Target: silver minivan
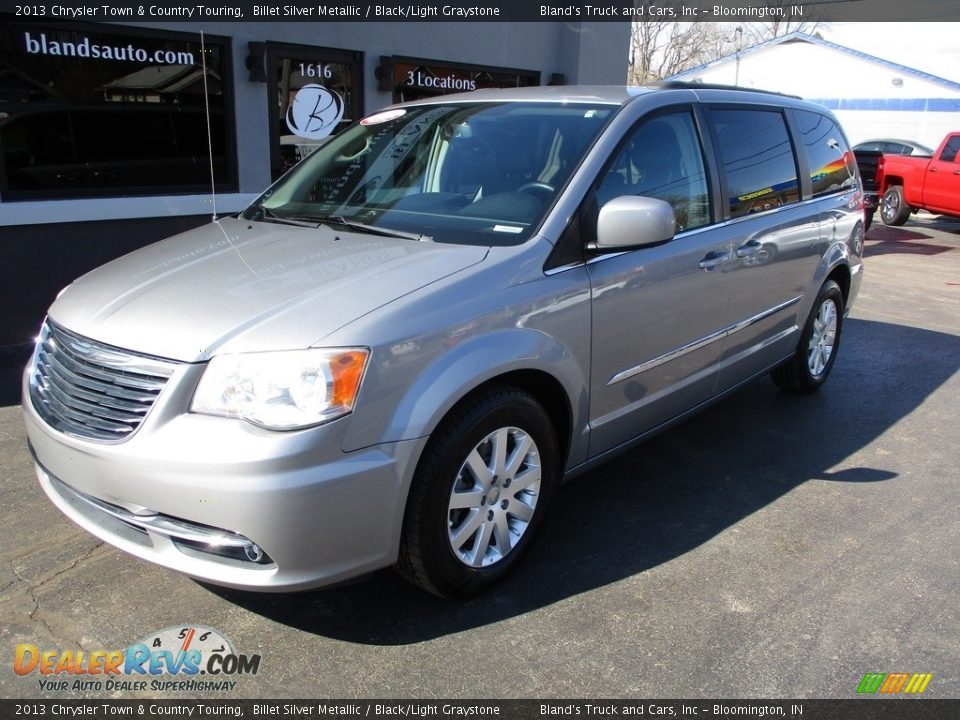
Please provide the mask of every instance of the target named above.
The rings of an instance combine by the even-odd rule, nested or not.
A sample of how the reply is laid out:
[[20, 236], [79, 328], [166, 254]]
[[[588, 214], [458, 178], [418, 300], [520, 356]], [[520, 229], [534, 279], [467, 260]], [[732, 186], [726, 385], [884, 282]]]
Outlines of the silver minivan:
[[465, 597], [486, 589], [513, 569], [535, 538], [556, 486], [767, 372], [785, 391], [810, 392], [824, 384], [836, 360], [843, 320], [861, 285], [864, 210], [859, 178], [846, 137], [828, 110], [779, 94], [712, 87], [667, 85], [654, 88], [540, 87], [445, 96], [383, 109], [338, 134], [261, 195], [247, 210], [129, 254], [74, 281], [51, 306], [24, 379], [24, 418], [40, 484], [56, 506], [87, 531], [132, 554], [215, 584], [264, 592], [330, 585], [392, 564], [417, 585], [445, 597]]

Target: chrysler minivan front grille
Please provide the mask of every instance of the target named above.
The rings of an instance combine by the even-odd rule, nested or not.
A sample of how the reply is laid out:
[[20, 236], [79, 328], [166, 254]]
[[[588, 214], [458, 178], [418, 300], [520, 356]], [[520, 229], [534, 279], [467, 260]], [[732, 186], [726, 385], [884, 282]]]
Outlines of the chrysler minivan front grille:
[[34, 355], [30, 371], [29, 393], [33, 407], [43, 420], [56, 430], [75, 437], [104, 442], [120, 442], [135, 432], [151, 409], [177, 364], [173, 362], [134, 354], [73, 334], [48, 320], [43, 326]]

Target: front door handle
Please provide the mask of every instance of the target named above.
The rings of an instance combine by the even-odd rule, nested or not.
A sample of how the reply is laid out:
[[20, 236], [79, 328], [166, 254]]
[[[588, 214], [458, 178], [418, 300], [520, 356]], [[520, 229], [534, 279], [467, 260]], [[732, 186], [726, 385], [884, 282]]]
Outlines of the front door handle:
[[709, 271], [726, 262], [730, 259], [730, 253], [726, 251], [721, 252], [709, 252], [699, 263], [699, 267], [705, 270]]

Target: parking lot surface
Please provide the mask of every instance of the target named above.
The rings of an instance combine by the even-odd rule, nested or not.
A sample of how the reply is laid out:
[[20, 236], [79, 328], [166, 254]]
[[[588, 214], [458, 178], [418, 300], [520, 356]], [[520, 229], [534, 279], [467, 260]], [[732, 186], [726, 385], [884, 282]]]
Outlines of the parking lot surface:
[[[839, 360], [824, 391], [809, 397], [790, 397], [764, 378], [633, 451], [561, 487], [543, 535], [518, 572], [495, 592], [465, 604], [447, 603], [420, 592], [388, 570], [351, 586], [293, 595], [255, 595], [209, 587], [138, 560], [101, 543], [65, 519], [45, 497], [35, 480], [17, 405], [0, 408], [0, 696], [8, 698], [153, 697], [495, 698], [700, 697], [853, 697], [865, 672], [933, 673], [926, 697], [960, 697], [960, 525], [956, 517], [960, 502], [960, 222], [921, 216], [901, 228], [872, 227], [867, 237], [867, 264], [861, 295], [845, 326]], [[41, 650], [118, 650], [171, 626], [216, 628], [242, 653], [262, 655], [257, 675], [236, 676], [232, 692], [41, 691], [37, 672], [21, 677], [12, 670], [15, 645], [31, 642]]]

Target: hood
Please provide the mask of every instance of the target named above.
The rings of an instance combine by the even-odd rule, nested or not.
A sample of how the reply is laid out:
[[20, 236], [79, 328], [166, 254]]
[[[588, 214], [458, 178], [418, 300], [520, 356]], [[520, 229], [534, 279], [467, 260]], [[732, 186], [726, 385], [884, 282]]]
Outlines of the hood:
[[181, 234], [132, 253], [80, 277], [57, 298], [48, 315], [67, 329], [100, 342], [141, 353], [188, 362], [204, 360], [217, 353], [306, 348], [319, 342], [322, 338], [367, 313], [438, 280], [484, 260], [487, 248], [389, 238], [348, 231], [228, 219]]

